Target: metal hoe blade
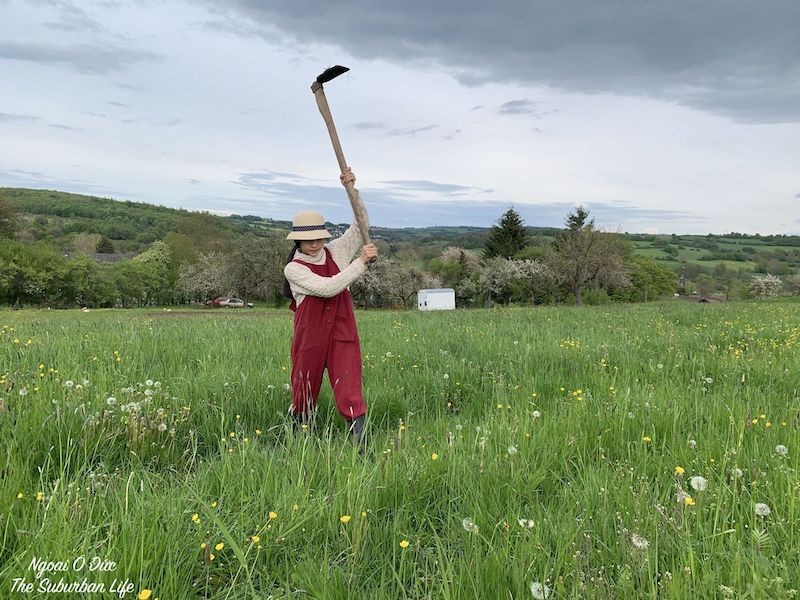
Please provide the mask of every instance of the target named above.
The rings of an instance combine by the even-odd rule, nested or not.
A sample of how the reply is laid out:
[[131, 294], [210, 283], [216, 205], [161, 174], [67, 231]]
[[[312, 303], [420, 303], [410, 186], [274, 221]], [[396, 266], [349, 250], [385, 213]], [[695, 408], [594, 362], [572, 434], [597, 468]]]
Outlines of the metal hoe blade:
[[327, 69], [316, 78], [316, 82], [323, 84], [348, 71], [349, 71], [349, 68], [340, 65], [336, 65]]

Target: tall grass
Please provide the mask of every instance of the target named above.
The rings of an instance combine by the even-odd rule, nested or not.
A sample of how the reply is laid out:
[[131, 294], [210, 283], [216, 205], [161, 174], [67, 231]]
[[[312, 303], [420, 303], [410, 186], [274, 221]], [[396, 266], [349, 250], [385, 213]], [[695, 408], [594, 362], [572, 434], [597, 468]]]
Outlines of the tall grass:
[[[369, 450], [362, 456], [350, 443], [326, 383], [313, 428], [293, 433], [287, 421], [291, 317], [288, 311], [25, 311], [0, 314], [0, 598], [11, 597], [13, 579], [110, 583], [128, 580], [136, 587], [125, 598], [152, 591], [151, 598], [533, 598], [790, 598], [800, 586], [799, 470], [800, 304], [783, 302], [701, 305], [666, 302], [646, 306], [477, 310], [423, 314], [415, 312], [358, 312], [370, 433]], [[32, 558], [70, 562], [80, 555], [114, 562], [114, 569], [34, 575]], [[113, 597], [94, 594], [48, 594], [33, 592], [26, 597]], [[767, 517], [756, 514], [757, 502], [770, 508]]]

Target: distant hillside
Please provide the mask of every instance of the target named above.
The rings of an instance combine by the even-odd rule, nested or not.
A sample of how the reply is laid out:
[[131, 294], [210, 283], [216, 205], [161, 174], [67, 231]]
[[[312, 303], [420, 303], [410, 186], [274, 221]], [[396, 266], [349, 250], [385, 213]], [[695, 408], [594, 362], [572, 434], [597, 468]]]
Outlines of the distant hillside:
[[[231, 240], [248, 232], [259, 236], [282, 235], [291, 227], [289, 222], [249, 215], [224, 217], [143, 203], [80, 195], [56, 191], [13, 188], [0, 188], [0, 196], [16, 208], [19, 225], [16, 236], [24, 243], [45, 242], [68, 255], [80, 240], [105, 238], [106, 252], [120, 256], [131, 255], [142, 251], [155, 241], [182, 235], [196, 237], [206, 231], [213, 237]], [[778, 274], [800, 269], [800, 236], [766, 235], [749, 235], [733, 233], [725, 235], [661, 235], [621, 234], [633, 244], [637, 253], [656, 259], [673, 268], [689, 265], [704, 269], [760, 270]], [[491, 224], [486, 227], [371, 228], [374, 238], [387, 244], [389, 252], [402, 258], [421, 263], [437, 255], [445, 246], [454, 245], [479, 251], [483, 246]], [[543, 245], [558, 233], [559, 229], [527, 227], [532, 244]], [[335, 235], [341, 233], [348, 224], [328, 224]]]

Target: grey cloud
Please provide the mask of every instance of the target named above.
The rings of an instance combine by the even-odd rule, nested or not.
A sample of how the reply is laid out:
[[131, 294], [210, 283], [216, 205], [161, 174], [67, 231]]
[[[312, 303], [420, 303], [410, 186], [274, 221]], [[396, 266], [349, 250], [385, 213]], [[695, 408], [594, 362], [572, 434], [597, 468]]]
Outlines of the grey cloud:
[[0, 186], [56, 190], [81, 194], [99, 195], [110, 198], [113, 194], [107, 189], [82, 180], [58, 178], [39, 172], [13, 169], [11, 170], [0, 170]]
[[37, 42], [26, 42], [2, 41], [0, 45], [0, 59], [16, 60], [54, 66], [66, 66], [81, 72], [100, 75], [118, 71], [134, 65], [157, 61], [161, 58], [158, 54], [145, 50], [116, 47], [105, 45], [97, 45], [85, 44], [59, 47]]
[[799, 192], [795, 194], [794, 197], [800, 199], [800, 192]]
[[382, 130], [388, 128], [384, 124], [376, 122], [359, 122], [353, 124], [352, 127], [359, 130], [374, 130], [378, 129]]
[[50, 124], [49, 127], [69, 131], [85, 131], [85, 129], [61, 124]]
[[400, 128], [392, 129], [387, 132], [387, 135], [394, 136], [399, 136], [412, 137], [419, 133], [432, 130], [438, 127], [437, 125], [428, 125], [423, 127], [411, 128]]
[[300, 44], [323, 43], [337, 45], [354, 56], [369, 60], [381, 59], [445, 68], [467, 86], [499, 81], [544, 85], [571, 92], [619, 94], [650, 97], [699, 109], [746, 122], [783, 122], [800, 120], [800, 6], [792, 0], [769, 0], [765, 2], [628, 2], [621, 0], [566, 0], [559, 2], [500, 0], [499, 4], [475, 0], [411, 1], [400, 3], [380, 0], [364, 10], [361, 1], [347, 0], [334, 4], [318, 0], [264, 2], [260, 0], [204, 0], [222, 11], [233, 10], [262, 27], [262, 36], [268, 38], [276, 26]]
[[42, 120], [39, 117], [31, 115], [26, 115], [7, 113], [0, 113], [0, 122], [29, 122]]
[[478, 188], [453, 184], [438, 183], [427, 180], [392, 180], [380, 182], [394, 188], [398, 188], [403, 191], [420, 192], [426, 193], [431, 192], [448, 195], [464, 195], [477, 193], [481, 193], [487, 191]]
[[128, 104], [116, 101], [108, 101], [107, 104], [111, 105], [116, 107], [129, 108]]
[[499, 110], [499, 114], [526, 114], [533, 113], [536, 102], [524, 99], [520, 100], [509, 101], [501, 105]]
[[420, 127], [390, 128], [385, 124], [378, 122], [358, 122], [351, 125], [355, 129], [365, 131], [378, 131], [383, 132], [387, 135], [392, 136], [399, 136], [412, 137], [419, 133], [420, 133], [432, 130], [438, 127], [437, 125], [428, 125]]
[[44, 23], [44, 26], [53, 29], [63, 31], [84, 33], [89, 32], [100, 32], [105, 30], [97, 21], [90, 17], [84, 9], [69, 2], [62, 1], [48, 2], [59, 9], [60, 13], [60, 21]]

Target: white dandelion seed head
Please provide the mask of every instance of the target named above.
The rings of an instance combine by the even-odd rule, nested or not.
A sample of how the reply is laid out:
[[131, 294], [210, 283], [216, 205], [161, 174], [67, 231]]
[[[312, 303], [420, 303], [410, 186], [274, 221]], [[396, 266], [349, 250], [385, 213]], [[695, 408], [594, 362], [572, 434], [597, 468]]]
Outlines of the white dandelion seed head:
[[743, 477], [743, 473], [742, 469], [738, 468], [733, 468], [731, 474], [732, 472], [733, 477], [739, 478]]
[[688, 441], [688, 443], [689, 447], [694, 450], [695, 448], [696, 450], [697, 442], [694, 440], [692, 439]]
[[631, 537], [631, 541], [635, 548], [641, 550], [645, 550], [649, 547], [649, 542], [643, 537], [637, 533], [633, 533]]
[[147, 389], [144, 391], [144, 395], [148, 397], [152, 396], [154, 394], [153, 390], [149, 389]]
[[85, 386], [89, 386], [90, 385], [90, 381], [87, 379], [83, 379], [82, 383], [84, 387]]
[[152, 379], [148, 379], [147, 381], [146, 379], [145, 385], [148, 387], [152, 387], [154, 382], [153, 381]]
[[550, 588], [546, 585], [542, 583], [538, 582], [532, 582], [530, 585], [530, 589], [532, 596], [536, 600], [545, 600], [549, 597], [550, 593]]
[[68, 389], [72, 389], [74, 387], [74, 383], [72, 380], [68, 380], [64, 382], [64, 386]]
[[481, 437], [479, 441], [479, 445], [482, 449], [484, 447], [487, 441], [487, 438], [485, 437]]
[[291, 386], [287, 383], [286, 382], [283, 386], [283, 387], [285, 391], [289, 391], [290, 387]]
[[117, 400], [115, 397], [111, 396], [106, 399], [106, 403], [108, 406], [112, 406], [116, 405], [117, 401]]
[[541, 416], [541, 412], [538, 410], [534, 410], [532, 414], [533, 417], [536, 418], [540, 418]]
[[628, 412], [628, 418], [632, 419], [635, 418], [635, 414], [632, 412]]
[[455, 426], [455, 429], [460, 432], [463, 428], [463, 427], [460, 423]]
[[707, 486], [707, 479], [701, 476], [694, 476], [690, 478], [690, 484], [693, 489], [697, 491], [702, 491], [706, 490]]
[[448, 373], [444, 373], [443, 377], [445, 380], [449, 380], [450, 377]]
[[393, 353], [391, 352], [386, 352], [385, 356], [388, 358], [389, 358], [393, 357]]
[[479, 527], [469, 518], [464, 518], [462, 521], [462, 525], [464, 529], [470, 533], [476, 533], [479, 531]]
[[781, 456], [787, 456], [788, 454], [788, 449], [785, 445], [779, 444], [780, 445], [776, 445], [775, 450], [774, 448], [775, 453]]
[[82, 389], [84, 387], [80, 384], [76, 384], [74, 388], [77, 391]]
[[275, 387], [275, 386], [270, 384], [270, 385], [267, 386], [267, 389], [270, 390], [274, 389]]
[[512, 446], [509, 446], [507, 450], [508, 454], [513, 456], [514, 455], [518, 452], [517, 448], [515, 446], [511, 445]]
[[684, 504], [685, 499], [691, 497], [688, 493], [683, 490], [679, 490], [676, 494], [676, 500], [678, 504]]
[[712, 384], [714, 380], [710, 377], [706, 377], [705, 380], [706, 383], [708, 384]]
[[764, 503], [756, 503], [754, 508], [756, 515], [761, 517], [765, 517], [769, 515], [771, 511], [768, 505]]
[[520, 518], [522, 519], [518, 519], [518, 522], [521, 527], [530, 529], [534, 527], [534, 522], [532, 519]]
[[158, 431], [161, 432], [162, 432], [166, 431], [167, 427], [166, 423], [162, 422], [163, 423], [159, 423], [158, 427]]
[[160, 388], [162, 384], [161, 383], [160, 381], [155, 381], [153, 385], [153, 387], [158, 388]]
[[657, 366], [658, 369], [663, 369], [664, 365], [662, 363], [658, 363]]
[[19, 395], [24, 397], [25, 396], [28, 394], [28, 391], [26, 387], [24, 387], [19, 390]]

